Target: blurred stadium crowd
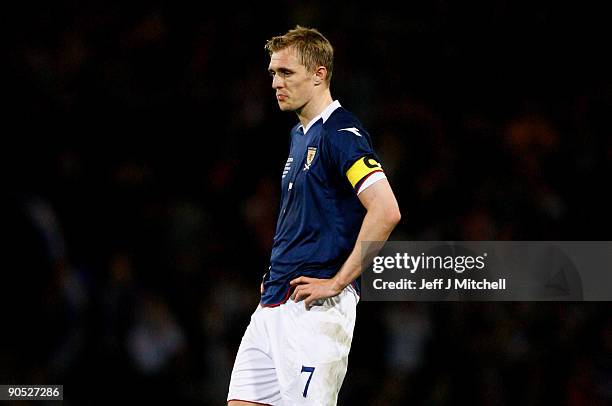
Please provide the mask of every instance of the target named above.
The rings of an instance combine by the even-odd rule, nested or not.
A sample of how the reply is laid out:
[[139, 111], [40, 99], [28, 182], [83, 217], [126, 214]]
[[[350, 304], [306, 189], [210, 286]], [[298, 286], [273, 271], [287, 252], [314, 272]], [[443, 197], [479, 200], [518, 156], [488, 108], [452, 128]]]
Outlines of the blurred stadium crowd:
[[[2, 282], [3, 344], [0, 348], [0, 383], [64, 384], [66, 404], [107, 404], [119, 398], [145, 405], [147, 400], [180, 404], [223, 404], [239, 340], [258, 301], [259, 281], [267, 266], [277, 214], [280, 178], [295, 115], [278, 113], [268, 75], [264, 41], [298, 24], [319, 27], [337, 49], [331, 94], [361, 119], [371, 134], [404, 214], [392, 240], [609, 240], [610, 184], [612, 145], [608, 123], [612, 109], [612, 84], [606, 62], [607, 23], [596, 9], [568, 8], [552, 3], [493, 1], [463, 4], [444, 1], [409, 3], [397, 8], [311, 1], [298, 4], [249, 5], [170, 4], [159, 2], [111, 2], [96, 0], [84, 3], [68, 1], [12, 4], [6, 13], [9, 36], [4, 158], [6, 191], [2, 225], [7, 226]], [[555, 404], [596, 405], [612, 402], [612, 321], [607, 303], [361, 303], [341, 405]]]

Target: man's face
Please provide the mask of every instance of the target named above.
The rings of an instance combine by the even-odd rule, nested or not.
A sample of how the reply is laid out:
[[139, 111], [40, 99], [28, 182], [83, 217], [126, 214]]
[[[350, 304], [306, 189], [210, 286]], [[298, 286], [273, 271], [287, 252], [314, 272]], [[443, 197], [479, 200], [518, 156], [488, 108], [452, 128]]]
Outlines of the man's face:
[[315, 73], [309, 72], [305, 66], [301, 64], [293, 47], [288, 47], [273, 53], [272, 53], [268, 70], [272, 78], [272, 86], [276, 92], [276, 96], [279, 106], [282, 111], [293, 111], [301, 109], [304, 105], [308, 103], [312, 97], [315, 86]]

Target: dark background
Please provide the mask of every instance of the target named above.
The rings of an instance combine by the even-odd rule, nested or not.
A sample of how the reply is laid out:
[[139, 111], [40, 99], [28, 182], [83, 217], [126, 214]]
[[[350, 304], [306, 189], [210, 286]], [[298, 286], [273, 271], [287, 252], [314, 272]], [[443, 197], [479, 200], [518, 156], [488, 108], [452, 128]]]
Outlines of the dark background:
[[[405, 240], [609, 240], [612, 143], [608, 123], [612, 106], [609, 17], [603, 10], [582, 4], [500, 0], [473, 2], [423, 1], [396, 6], [379, 2], [362, 5], [327, 2], [222, 4], [145, 1], [21, 2], [4, 6], [5, 47], [2, 221], [5, 237], [1, 278], [3, 323], [0, 350], [0, 383], [65, 384], [65, 404], [111, 404], [122, 398], [136, 403], [223, 404], [236, 349], [258, 299], [259, 281], [267, 266], [278, 206], [280, 177], [288, 149], [288, 132], [297, 117], [278, 111], [267, 70], [266, 40], [299, 24], [318, 28], [332, 41], [336, 54], [331, 94], [359, 117], [369, 131], [398, 198], [403, 217], [391, 239]], [[608, 303], [361, 303], [347, 375], [338, 402], [344, 405], [550, 404], [597, 405], [612, 401], [612, 322]]]

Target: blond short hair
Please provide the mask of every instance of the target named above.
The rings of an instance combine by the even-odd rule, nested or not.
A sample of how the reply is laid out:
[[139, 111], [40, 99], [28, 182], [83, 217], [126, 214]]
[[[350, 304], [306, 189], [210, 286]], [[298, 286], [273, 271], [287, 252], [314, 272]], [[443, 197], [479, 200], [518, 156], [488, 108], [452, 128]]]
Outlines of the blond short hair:
[[290, 30], [285, 34], [280, 36], [276, 36], [267, 41], [265, 48], [270, 54], [279, 51], [288, 47], [294, 47], [297, 53], [298, 58], [302, 64], [310, 71], [314, 72], [319, 66], [324, 66], [327, 70], [326, 82], [329, 85], [332, 76], [333, 66], [333, 48], [331, 44], [318, 30], [311, 28], [307, 28], [297, 25], [294, 29]]

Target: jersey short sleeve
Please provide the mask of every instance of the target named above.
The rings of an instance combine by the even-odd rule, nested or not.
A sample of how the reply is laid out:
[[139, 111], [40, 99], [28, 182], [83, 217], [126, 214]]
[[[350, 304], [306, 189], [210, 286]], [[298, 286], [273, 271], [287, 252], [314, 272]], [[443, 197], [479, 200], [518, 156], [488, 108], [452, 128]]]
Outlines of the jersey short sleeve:
[[337, 171], [338, 175], [346, 179], [350, 184], [357, 194], [377, 180], [385, 178], [385, 176], [379, 159], [373, 151], [372, 144], [369, 135], [365, 130], [354, 126], [346, 128], [328, 128], [326, 136], [328, 148], [328, 154], [331, 164]]

